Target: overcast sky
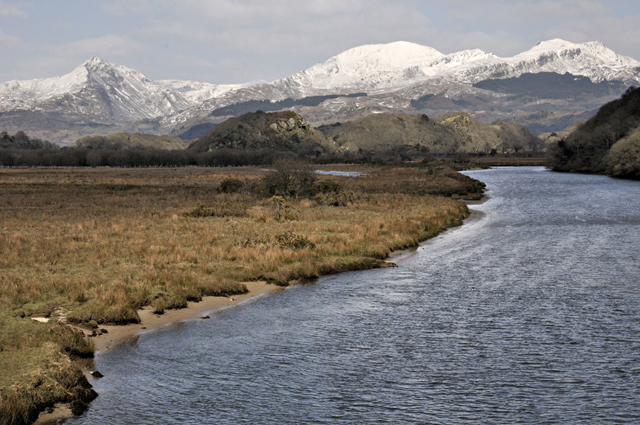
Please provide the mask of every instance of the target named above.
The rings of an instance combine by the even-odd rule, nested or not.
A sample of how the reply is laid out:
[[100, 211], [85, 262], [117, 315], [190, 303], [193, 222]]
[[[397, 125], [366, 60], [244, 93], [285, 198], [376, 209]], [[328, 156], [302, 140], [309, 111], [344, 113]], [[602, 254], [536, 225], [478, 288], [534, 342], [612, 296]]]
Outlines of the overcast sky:
[[269, 81], [288, 76], [350, 48], [365, 44], [382, 43], [404, 40], [433, 47], [446, 54], [475, 47], [502, 56], [511, 56], [528, 49], [543, 39], [561, 38], [574, 42], [601, 41], [618, 53], [640, 60], [640, 0], [443, 0], [439, 1], [399, 0], [123, 0], [0, 0], [0, 81], [56, 76], [67, 73], [93, 56], [138, 69], [151, 79], [187, 79], [216, 83], [242, 83], [261, 79]]

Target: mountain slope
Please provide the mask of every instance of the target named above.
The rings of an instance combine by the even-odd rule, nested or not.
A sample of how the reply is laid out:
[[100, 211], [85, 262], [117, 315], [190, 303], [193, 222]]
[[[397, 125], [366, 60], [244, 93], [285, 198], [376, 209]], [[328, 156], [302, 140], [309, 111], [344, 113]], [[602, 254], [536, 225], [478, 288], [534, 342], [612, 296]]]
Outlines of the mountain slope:
[[96, 57], [94, 57], [64, 76], [59, 77], [26, 81], [10, 81], [0, 85], [0, 109], [5, 111], [22, 110], [44, 111], [53, 114], [57, 114], [71, 118], [102, 122], [130, 122], [163, 116], [181, 111], [194, 104], [177, 92], [169, 89], [147, 78], [140, 72], [122, 65], [113, 64]]

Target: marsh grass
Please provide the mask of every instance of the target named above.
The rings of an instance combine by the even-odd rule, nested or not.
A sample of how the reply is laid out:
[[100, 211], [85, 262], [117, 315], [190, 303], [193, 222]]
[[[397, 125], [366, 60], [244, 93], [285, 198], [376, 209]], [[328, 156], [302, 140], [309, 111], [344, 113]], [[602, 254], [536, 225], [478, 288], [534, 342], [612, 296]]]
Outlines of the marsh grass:
[[[67, 400], [80, 389], [69, 390], [62, 377], [75, 373], [69, 358], [91, 356], [94, 348], [85, 337], [56, 322], [70, 322], [90, 328], [107, 323], [115, 324], [138, 323], [138, 309], [149, 305], [157, 314], [201, 300], [203, 296], [226, 296], [248, 292], [243, 282], [262, 280], [285, 286], [291, 281], [345, 271], [388, 266], [384, 260], [394, 250], [409, 247], [451, 226], [458, 225], [469, 214], [466, 205], [442, 196], [481, 191], [481, 184], [447, 169], [436, 170], [363, 167], [355, 170], [369, 175], [362, 177], [327, 177], [327, 185], [354, 194], [339, 207], [306, 199], [274, 201], [244, 188], [259, 188], [264, 171], [249, 168], [231, 169], [191, 168], [169, 169], [0, 169], [0, 328], [0, 412], [6, 423], [18, 423], [53, 400]], [[221, 190], [221, 182], [242, 181], [237, 190]], [[29, 318], [35, 315], [50, 316], [50, 323], [37, 323]], [[214, 210], [213, 214], [192, 212]]]

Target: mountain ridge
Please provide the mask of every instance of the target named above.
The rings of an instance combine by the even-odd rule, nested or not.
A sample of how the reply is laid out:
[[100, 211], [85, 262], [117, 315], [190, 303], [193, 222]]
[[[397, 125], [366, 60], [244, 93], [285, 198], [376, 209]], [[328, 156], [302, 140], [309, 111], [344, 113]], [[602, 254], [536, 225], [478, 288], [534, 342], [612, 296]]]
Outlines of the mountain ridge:
[[[9, 131], [39, 131], [38, 137], [44, 137], [53, 122], [60, 132], [66, 128], [72, 128], [65, 138], [90, 134], [104, 124], [118, 130], [177, 134], [196, 124], [213, 123], [210, 112], [227, 106], [254, 100], [274, 102], [315, 96], [344, 95], [363, 92], [371, 95], [366, 99], [338, 99], [316, 106], [310, 115], [323, 122], [336, 121], [334, 115], [339, 112], [341, 119], [354, 119], [372, 112], [417, 112], [409, 102], [431, 93], [441, 97], [443, 110], [425, 112], [441, 114], [454, 111], [450, 108], [463, 105], [480, 110], [500, 106], [507, 101], [504, 95], [472, 87], [478, 82], [493, 79], [507, 79], [530, 73], [551, 72], [589, 78], [592, 82], [619, 81], [626, 85], [640, 83], [640, 61], [614, 53], [601, 42], [573, 43], [558, 38], [539, 43], [528, 50], [512, 57], [504, 58], [476, 49], [446, 54], [430, 47], [404, 41], [354, 47], [293, 75], [271, 82], [219, 85], [192, 81], [174, 80], [153, 81], [137, 70], [93, 57], [64, 76], [23, 81], [13, 80], [0, 84], [0, 128]], [[573, 105], [549, 105], [551, 109], [561, 112], [582, 113], [594, 107], [592, 102], [576, 110]], [[491, 120], [510, 118], [506, 112], [485, 116]], [[528, 109], [536, 110], [532, 103]]]

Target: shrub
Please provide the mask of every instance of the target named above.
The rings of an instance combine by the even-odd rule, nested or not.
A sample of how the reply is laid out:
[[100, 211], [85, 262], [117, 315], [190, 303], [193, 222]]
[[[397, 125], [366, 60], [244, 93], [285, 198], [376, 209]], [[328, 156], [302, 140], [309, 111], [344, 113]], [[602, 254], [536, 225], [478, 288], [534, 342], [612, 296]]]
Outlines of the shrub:
[[286, 233], [275, 236], [276, 243], [280, 248], [287, 249], [295, 249], [293, 250], [308, 248], [315, 249], [315, 244], [304, 236], [291, 232], [286, 232]]
[[236, 179], [232, 178], [227, 178], [222, 181], [220, 187], [220, 192], [230, 194], [237, 193], [243, 188], [244, 184], [241, 180]]
[[266, 195], [298, 198], [308, 196], [312, 194], [315, 181], [316, 181], [316, 175], [311, 167], [307, 163], [287, 158], [278, 160], [274, 164], [274, 170], [266, 173], [262, 181]]
[[313, 198], [315, 202], [320, 205], [331, 206], [346, 206], [356, 200], [356, 195], [351, 191], [342, 191], [337, 193], [321, 193], [317, 195]]
[[319, 194], [336, 194], [344, 191], [344, 187], [340, 184], [336, 182], [329, 180], [322, 180], [315, 184], [313, 189], [314, 193]]
[[273, 196], [270, 200], [270, 202], [274, 211], [274, 219], [278, 221], [287, 220], [292, 221], [298, 219], [300, 211], [296, 209], [287, 202], [283, 197], [279, 196]]
[[248, 205], [242, 203], [231, 201], [221, 203], [216, 204], [212, 207], [206, 207], [201, 204], [192, 210], [183, 213], [183, 216], [188, 217], [194, 217], [198, 218], [205, 217], [227, 217], [231, 216], [236, 217], [243, 217], [247, 216]]

